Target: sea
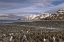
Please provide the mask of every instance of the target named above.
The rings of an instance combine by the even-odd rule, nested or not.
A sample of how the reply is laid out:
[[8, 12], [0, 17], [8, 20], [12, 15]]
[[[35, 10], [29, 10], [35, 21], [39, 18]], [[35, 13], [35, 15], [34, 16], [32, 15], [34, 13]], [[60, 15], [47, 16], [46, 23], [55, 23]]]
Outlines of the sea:
[[32, 22], [36, 20], [0, 20], [0, 23], [9, 23], [20, 22]]
[[[29, 22], [40, 21], [47, 21], [52, 22], [50, 21], [54, 22], [56, 21], [57, 22], [59, 21], [55, 20], [50, 20], [52, 21], [48, 20], [0, 20], [0, 23], [9, 23], [20, 22]], [[64, 22], [64, 21], [60, 21], [60, 22]]]

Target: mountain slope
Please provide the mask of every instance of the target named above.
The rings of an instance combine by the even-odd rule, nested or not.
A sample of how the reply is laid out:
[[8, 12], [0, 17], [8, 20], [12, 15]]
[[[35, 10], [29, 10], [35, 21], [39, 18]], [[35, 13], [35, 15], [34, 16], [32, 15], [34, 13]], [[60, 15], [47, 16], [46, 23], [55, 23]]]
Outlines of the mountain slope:
[[51, 15], [52, 14], [47, 13], [43, 13], [39, 15], [30, 15], [23, 18], [20, 19], [22, 20], [40, 20], [47, 17]]
[[52, 14], [48, 17], [41, 20], [64, 20], [64, 9], [61, 9], [59, 10], [53, 14]]
[[19, 20], [64, 20], [64, 7], [63, 9], [59, 9], [58, 11], [53, 14], [46, 13], [42, 13], [38, 15], [30, 15], [22, 18]]

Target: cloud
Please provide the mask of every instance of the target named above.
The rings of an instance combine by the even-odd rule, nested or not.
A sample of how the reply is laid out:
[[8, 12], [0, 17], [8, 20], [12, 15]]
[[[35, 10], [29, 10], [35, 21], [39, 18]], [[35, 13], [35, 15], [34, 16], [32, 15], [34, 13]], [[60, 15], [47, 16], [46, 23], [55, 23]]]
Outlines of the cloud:
[[61, 4], [60, 4], [56, 6], [52, 7], [48, 7], [48, 10], [44, 12], [53, 13], [54, 13], [58, 10], [64, 8], [64, 3], [63, 3]]
[[8, 2], [11, 3], [9, 2], [19, 3], [27, 1], [28, 0], [0, 0], [0, 2]]
[[[59, 7], [54, 5], [55, 4], [50, 4], [56, 1], [62, 1], [60, 0], [5, 0], [7, 1], [3, 0], [5, 1], [0, 0], [0, 7], [1, 5], [0, 10], [0, 14], [14, 14], [15, 13], [20, 14], [18, 13], [22, 14], [20, 15], [25, 14], [20, 12], [28, 12], [26, 13], [31, 12], [45, 12], [50, 10], [51, 8], [53, 11], [54, 6], [55, 8]], [[59, 4], [59, 6], [60, 6], [60, 5]]]
[[18, 6], [22, 7], [26, 7], [24, 6], [28, 7], [32, 6], [31, 5], [35, 7], [42, 7], [48, 4], [48, 5], [52, 5], [50, 3], [54, 2], [55, 1], [60, 1], [58, 0], [0, 0], [0, 7], [3, 8], [8, 9], [6, 8], [16, 7], [20, 7]]
[[22, 17], [24, 16], [18, 16], [15, 14], [0, 14], [0, 20], [16, 20]]
[[8, 3], [4, 2], [6, 3], [2, 2], [0, 2], [0, 9], [3, 10], [11, 8], [11, 9], [14, 8], [12, 9], [16, 8], [23, 7], [28, 4], [16, 3], [12, 3], [6, 2]]

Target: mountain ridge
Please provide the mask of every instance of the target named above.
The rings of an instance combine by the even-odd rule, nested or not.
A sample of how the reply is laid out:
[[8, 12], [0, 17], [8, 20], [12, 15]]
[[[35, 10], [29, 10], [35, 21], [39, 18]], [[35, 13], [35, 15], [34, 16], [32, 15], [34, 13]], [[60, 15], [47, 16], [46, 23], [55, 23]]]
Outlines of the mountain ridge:
[[64, 20], [64, 8], [63, 8], [61, 9], [60, 9], [53, 14], [47, 13], [42, 13], [38, 15], [30, 15], [22, 18], [19, 20]]

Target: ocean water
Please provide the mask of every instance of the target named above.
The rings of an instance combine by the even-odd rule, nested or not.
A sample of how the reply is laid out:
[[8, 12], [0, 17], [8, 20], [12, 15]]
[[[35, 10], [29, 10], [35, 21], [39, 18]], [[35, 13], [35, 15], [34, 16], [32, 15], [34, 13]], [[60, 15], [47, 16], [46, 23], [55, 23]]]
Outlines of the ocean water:
[[48, 20], [0, 20], [0, 23], [8, 23], [19, 22], [31, 22], [38, 21], [43, 22], [41, 21], [45, 22], [43, 21], [48, 22], [64, 22], [64, 21], [63, 21], [51, 20], [52, 21]]
[[19, 22], [33, 22], [35, 20], [0, 20], [0, 23], [8, 23]]

